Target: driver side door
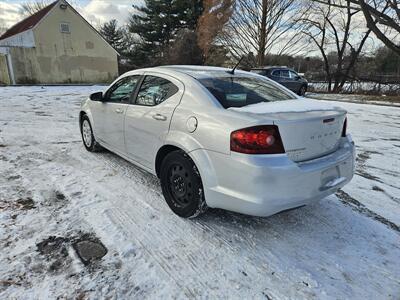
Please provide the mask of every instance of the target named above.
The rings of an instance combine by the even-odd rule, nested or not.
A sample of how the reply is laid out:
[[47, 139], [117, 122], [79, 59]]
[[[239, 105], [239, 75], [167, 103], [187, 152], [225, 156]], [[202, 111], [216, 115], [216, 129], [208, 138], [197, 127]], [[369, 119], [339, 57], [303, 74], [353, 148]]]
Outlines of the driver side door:
[[119, 80], [109, 88], [107, 92], [104, 94], [103, 101], [98, 103], [95, 115], [95, 121], [98, 125], [97, 137], [101, 143], [112, 150], [119, 152], [125, 152], [124, 127], [124, 120], [126, 111], [133, 93], [142, 75], [130, 75], [132, 76], [127, 76]]

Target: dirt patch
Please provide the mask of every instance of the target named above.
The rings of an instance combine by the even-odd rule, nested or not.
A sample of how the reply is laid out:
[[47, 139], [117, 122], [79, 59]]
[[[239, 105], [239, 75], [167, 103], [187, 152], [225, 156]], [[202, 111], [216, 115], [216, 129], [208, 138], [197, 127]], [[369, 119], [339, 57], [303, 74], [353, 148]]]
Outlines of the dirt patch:
[[22, 177], [19, 175], [14, 175], [7, 177], [8, 182], [9, 181], [12, 181], [20, 179]]
[[62, 201], [66, 200], [66, 196], [61, 192], [59, 191], [55, 191], [55, 196], [56, 200], [61, 201]]
[[41, 255], [43, 255], [50, 263], [48, 270], [52, 272], [56, 272], [67, 268], [72, 264], [72, 259], [68, 253], [68, 249], [73, 248], [82, 262], [86, 266], [92, 266], [94, 262], [98, 261], [107, 254], [108, 250], [99, 239], [94, 234], [86, 233], [78, 233], [78, 234], [70, 237], [50, 236], [41, 242], [37, 243], [37, 249]]
[[68, 256], [68, 248], [67, 250], [69, 240], [62, 237], [50, 236], [50, 237], [36, 244], [38, 250], [40, 254], [46, 257], [46, 259], [50, 261], [50, 264], [48, 268], [49, 271], [54, 272], [58, 271], [65, 268], [65, 267], [70, 265], [71, 260]]
[[68, 201], [68, 199], [64, 194], [64, 193], [58, 190], [52, 190], [44, 192], [43, 197], [45, 200], [43, 204], [48, 207], [52, 207], [57, 210], [61, 209], [64, 205], [65, 206]]
[[21, 283], [10, 279], [11, 280], [0, 280], [0, 286], [7, 287], [15, 285], [13, 286], [19, 286], [23, 285]]
[[383, 189], [377, 186], [373, 186], [372, 189], [372, 190], [381, 192], [385, 192]]
[[16, 201], [18, 208], [24, 210], [30, 210], [36, 208], [35, 205], [35, 203], [32, 198], [29, 197], [25, 199], [20, 199]]
[[0, 210], [13, 210], [17, 209], [22, 210], [30, 210], [36, 208], [35, 203], [32, 198], [28, 197], [23, 199], [22, 198], [18, 199], [15, 201], [8, 201], [0, 200]]
[[345, 192], [341, 190], [339, 190], [336, 194], [336, 195], [340, 200], [340, 201], [346, 205], [348, 205], [354, 210], [374, 219], [374, 220], [378, 221], [392, 229], [400, 233], [400, 227], [396, 224], [390, 221], [374, 212], [369, 209], [363, 204]]
[[48, 113], [41, 111], [36, 112], [34, 113], [39, 116], [52, 117], [53, 115], [52, 114], [48, 114]]

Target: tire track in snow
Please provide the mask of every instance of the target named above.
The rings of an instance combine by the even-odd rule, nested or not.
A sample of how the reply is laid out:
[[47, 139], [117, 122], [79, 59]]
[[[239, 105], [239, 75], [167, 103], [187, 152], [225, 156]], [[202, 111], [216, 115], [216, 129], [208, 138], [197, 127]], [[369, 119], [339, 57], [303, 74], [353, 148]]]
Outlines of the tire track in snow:
[[339, 190], [336, 194], [340, 201], [358, 212], [379, 222], [387, 226], [392, 229], [398, 233], [400, 233], [400, 228], [399, 226], [367, 208], [366, 206], [342, 190]]
[[[95, 159], [97, 164], [101, 164], [109, 169], [116, 170], [115, 174], [123, 175], [128, 181], [133, 180], [135, 184], [127, 186], [126, 191], [115, 193], [111, 203], [125, 214], [125, 218], [110, 218], [118, 221], [118, 228], [125, 227], [123, 223], [129, 219], [131, 224], [136, 224], [136, 230], [125, 229], [126, 234], [134, 239], [140, 238], [141, 245], [156, 256], [157, 261], [167, 265], [171, 264], [175, 267], [168, 270], [174, 274], [178, 274], [185, 270], [182, 279], [196, 279], [194, 283], [197, 288], [190, 292], [205, 290], [210, 291], [210, 285], [216, 289], [220, 286], [232, 286], [232, 277], [225, 278], [214, 275], [216, 267], [215, 263], [220, 266], [216, 269], [224, 269], [223, 261], [227, 260], [228, 266], [232, 260], [236, 261], [235, 265], [239, 266], [242, 259], [238, 259], [237, 254], [244, 250], [242, 246], [238, 246], [229, 235], [235, 236], [241, 236], [229, 229], [228, 234], [218, 230], [219, 224], [214, 228], [200, 221], [182, 219], [172, 214], [159, 191], [158, 180], [153, 176], [139, 169], [123, 159], [109, 152], [106, 159], [99, 159], [102, 155]], [[248, 278], [257, 278], [260, 273], [265, 273], [266, 269], [250, 260], [251, 254], [242, 264], [247, 265]], [[252, 292], [258, 294], [265, 288], [262, 282], [252, 283]], [[285, 283], [292, 281], [283, 274], [277, 275], [275, 281], [279, 278], [284, 290]], [[185, 253], [183, 258], [178, 257], [173, 253]], [[129, 216], [126, 212], [135, 212], [133, 217]], [[153, 178], [153, 182], [148, 183], [147, 177]], [[278, 291], [274, 291], [273, 295], [282, 295]], [[250, 248], [255, 243], [247, 242]], [[161, 216], [159, 220], [152, 217]], [[226, 259], [221, 261], [221, 256]], [[246, 239], [240, 239], [246, 243]], [[263, 252], [269, 252], [266, 248]]]
[[[196, 226], [202, 231], [206, 230], [213, 235], [216, 242], [213, 246], [223, 245], [234, 252], [242, 251], [247, 248], [252, 250], [258, 242], [259, 249], [265, 243], [258, 238], [254, 239], [250, 229], [242, 226], [240, 233], [235, 233], [240, 242], [240, 247], [238, 247], [237, 240], [233, 239], [234, 235], [229, 229], [219, 226], [222, 223], [216, 223], [209, 219], [204, 221], [200, 218], [193, 221], [192, 225]], [[144, 189], [140, 188], [141, 192], [149, 193], [149, 189], [158, 198], [155, 204], [153, 197], [147, 198], [151, 201], [143, 201], [143, 204], [151, 206], [156, 212], [157, 202], [161, 201], [165, 202], [159, 190], [158, 180], [153, 176], [142, 171], [128, 162], [111, 153], [108, 156], [109, 160], [104, 160], [105, 164], [117, 171], [117, 173], [122, 174], [129, 179], [137, 182], [139, 178], [138, 185], [144, 186]], [[217, 212], [217, 214], [221, 213], [225, 217], [231, 217], [235, 220], [237, 224], [245, 224], [247, 225], [254, 224], [267, 227], [274, 235], [287, 236], [289, 233], [291, 237], [288, 236], [288, 240], [296, 237], [285, 230], [274, 231], [274, 228], [280, 228], [274, 226], [271, 218], [254, 218], [235, 214], [227, 212]], [[264, 251], [254, 251], [249, 254], [252, 259], [251, 265], [254, 261], [272, 260], [272, 265], [279, 265], [278, 253], [272, 253], [268, 251], [268, 244]], [[374, 218], [372, 214], [365, 214], [365, 210], [356, 210], [360, 213], [376, 220], [381, 221], [380, 216], [376, 215]], [[306, 213], [310, 218], [319, 219], [321, 218], [313, 213]], [[308, 274], [296, 274], [298, 278], [309, 278]], [[162, 213], [171, 213], [165, 204]], [[329, 224], [323, 220], [320, 220], [321, 224], [325, 224], [328, 228]], [[283, 281], [288, 280], [290, 283], [290, 279], [284, 276]], [[153, 180], [147, 181], [150, 176]], [[279, 218], [278, 215], [273, 218]]]

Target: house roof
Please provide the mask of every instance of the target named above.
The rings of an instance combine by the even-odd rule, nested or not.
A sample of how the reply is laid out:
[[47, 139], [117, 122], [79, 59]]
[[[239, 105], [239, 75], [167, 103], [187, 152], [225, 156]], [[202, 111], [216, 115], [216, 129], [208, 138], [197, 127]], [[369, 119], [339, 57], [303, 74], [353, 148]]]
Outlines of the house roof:
[[55, 1], [34, 14], [21, 21], [13, 26], [4, 33], [0, 38], [0, 40], [2, 40], [20, 33], [30, 29], [34, 27], [42, 18], [46, 16], [49, 11], [56, 5], [58, 1]]
[[75, 13], [86, 22], [86, 23], [95, 33], [99, 35], [102, 40], [110, 47], [115, 51], [118, 56], [120, 55], [104, 38], [88, 21], [65, 0], [61, 1], [62, 0], [57, 0], [45, 7], [41, 10], [16, 24], [8, 30], [0, 37], [0, 41], [33, 28], [50, 12], [53, 7], [57, 5], [57, 3], [61, 2], [67, 4], [71, 10]]

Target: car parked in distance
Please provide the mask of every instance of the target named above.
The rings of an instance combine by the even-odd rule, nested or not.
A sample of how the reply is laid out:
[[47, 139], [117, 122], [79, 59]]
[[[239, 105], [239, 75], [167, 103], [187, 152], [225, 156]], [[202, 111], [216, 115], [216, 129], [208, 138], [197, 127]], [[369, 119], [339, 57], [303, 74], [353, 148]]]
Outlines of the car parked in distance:
[[295, 93], [301, 96], [304, 96], [308, 88], [308, 84], [307, 80], [298, 74], [298, 73], [291, 69], [286, 67], [272, 66], [271, 67], [255, 68], [251, 69], [251, 71], [260, 75], [265, 76], [281, 84]]
[[205, 211], [208, 206], [256, 216], [267, 216], [314, 202], [334, 193], [350, 181], [354, 172], [354, 143], [346, 131], [347, 125], [346, 110], [317, 100], [309, 100], [299, 96], [264, 76], [248, 72], [212, 67], [180, 66], [164, 66], [127, 72], [114, 81], [104, 92], [97, 92], [82, 102], [79, 117], [79, 122], [84, 146], [89, 151], [96, 151], [104, 147], [159, 177], [163, 194], [168, 205], [180, 217], [194, 217]]

